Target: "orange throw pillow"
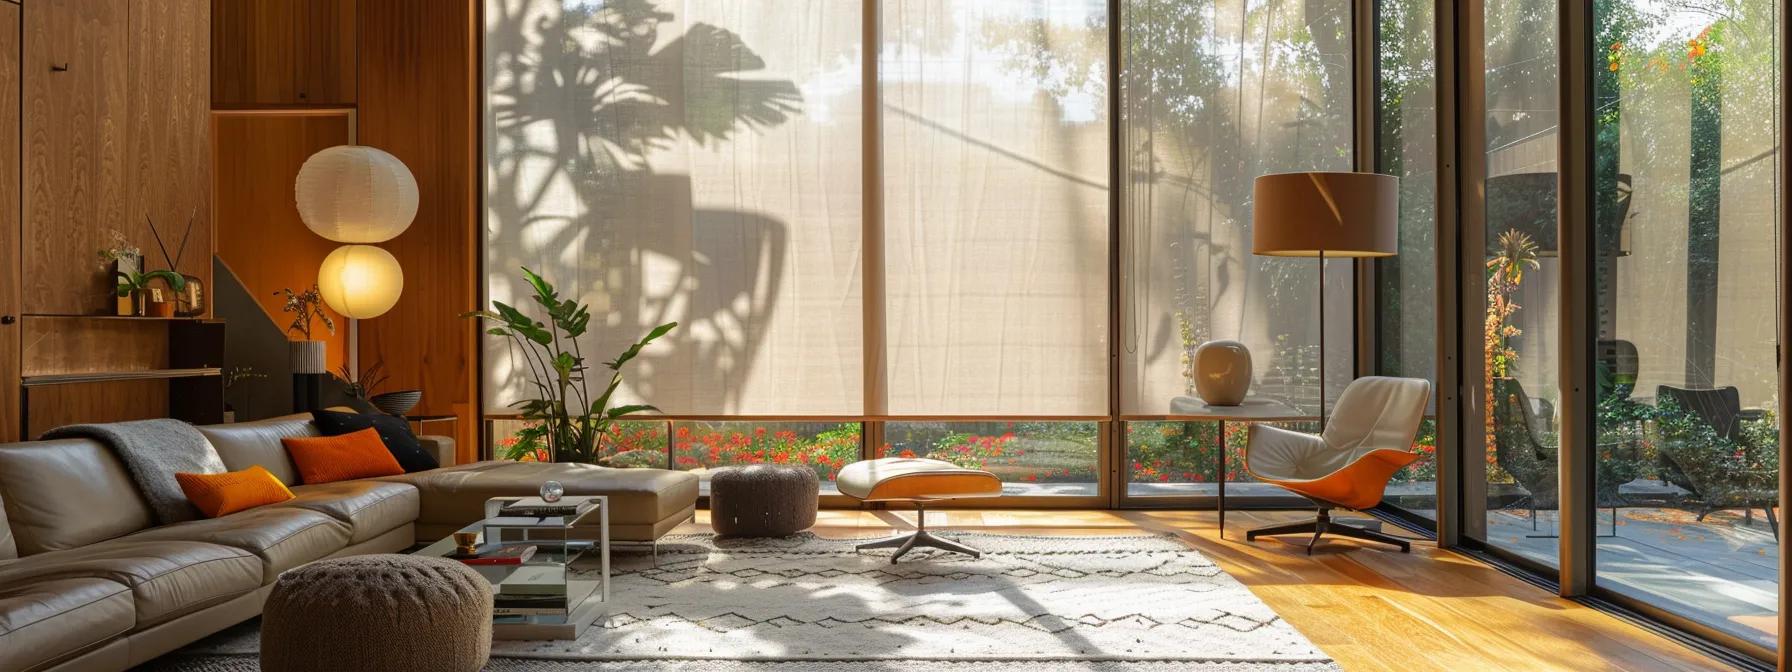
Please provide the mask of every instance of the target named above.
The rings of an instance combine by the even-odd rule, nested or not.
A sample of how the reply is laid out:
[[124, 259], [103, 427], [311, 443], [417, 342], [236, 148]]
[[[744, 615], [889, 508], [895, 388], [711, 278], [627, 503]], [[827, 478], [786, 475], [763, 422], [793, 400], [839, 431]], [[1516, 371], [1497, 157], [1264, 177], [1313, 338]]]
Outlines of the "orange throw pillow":
[[306, 485], [382, 476], [401, 475], [406, 472], [385, 446], [376, 429], [370, 428], [337, 436], [320, 437], [283, 438], [282, 442]]
[[212, 474], [176, 473], [175, 478], [188, 499], [208, 518], [216, 518], [255, 507], [287, 501], [295, 497], [288, 488], [263, 467], [257, 465], [241, 471]]

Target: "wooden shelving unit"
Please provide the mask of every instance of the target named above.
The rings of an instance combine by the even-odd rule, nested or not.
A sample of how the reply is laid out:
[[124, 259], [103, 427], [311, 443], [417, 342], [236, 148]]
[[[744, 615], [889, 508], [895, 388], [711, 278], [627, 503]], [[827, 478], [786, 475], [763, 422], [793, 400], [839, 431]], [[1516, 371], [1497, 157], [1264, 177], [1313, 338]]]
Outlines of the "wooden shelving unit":
[[134, 380], [149, 380], [222, 376], [221, 368], [197, 368], [99, 372], [59, 374], [50, 374], [22, 377], [23, 387]]
[[224, 321], [205, 317], [149, 318], [136, 316], [27, 314], [23, 316], [22, 373], [18, 380], [21, 440], [29, 440], [54, 427], [72, 423], [101, 422], [170, 417], [204, 425], [223, 421], [223, 383]]

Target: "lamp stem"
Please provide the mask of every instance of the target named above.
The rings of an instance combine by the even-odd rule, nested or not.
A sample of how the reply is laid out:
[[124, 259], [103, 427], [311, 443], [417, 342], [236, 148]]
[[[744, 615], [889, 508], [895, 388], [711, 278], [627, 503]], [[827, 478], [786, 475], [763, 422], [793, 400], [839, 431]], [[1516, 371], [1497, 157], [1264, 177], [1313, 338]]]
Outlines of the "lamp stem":
[[1320, 433], [1324, 432], [1327, 418], [1326, 409], [1326, 388], [1325, 379], [1326, 367], [1325, 284], [1325, 251], [1321, 249], [1318, 256], [1319, 262], [1318, 285], [1319, 307], [1319, 351], [1318, 372], [1319, 394], [1319, 417]]

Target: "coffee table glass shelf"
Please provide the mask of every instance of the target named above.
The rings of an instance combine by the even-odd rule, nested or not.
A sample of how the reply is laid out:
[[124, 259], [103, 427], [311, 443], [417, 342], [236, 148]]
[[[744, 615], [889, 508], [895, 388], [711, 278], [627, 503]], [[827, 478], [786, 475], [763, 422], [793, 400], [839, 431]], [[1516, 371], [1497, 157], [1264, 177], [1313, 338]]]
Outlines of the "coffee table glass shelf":
[[[519, 564], [469, 565], [491, 583], [494, 596], [494, 639], [575, 639], [602, 614], [610, 592], [610, 559], [607, 496], [566, 496], [557, 503], [575, 506], [573, 514], [541, 517], [504, 515], [503, 506], [527, 499], [539, 504], [539, 498], [501, 497], [488, 500], [484, 508], [485, 518], [458, 531], [477, 535], [477, 542], [484, 555], [499, 547], [536, 546], [535, 553]], [[574, 579], [569, 565], [595, 549], [601, 569], [599, 580]], [[457, 540], [451, 535], [416, 552], [422, 555], [453, 558], [457, 553]], [[589, 530], [594, 524], [598, 532], [595, 539], [585, 538], [574, 529]]]

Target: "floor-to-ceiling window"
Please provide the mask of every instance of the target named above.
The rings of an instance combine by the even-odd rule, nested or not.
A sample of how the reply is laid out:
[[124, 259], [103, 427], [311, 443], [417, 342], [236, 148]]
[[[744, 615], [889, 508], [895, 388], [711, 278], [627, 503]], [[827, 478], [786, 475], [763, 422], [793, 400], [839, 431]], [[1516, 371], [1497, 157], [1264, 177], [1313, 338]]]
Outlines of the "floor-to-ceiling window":
[[[1104, 0], [880, 1], [488, 0], [486, 15], [486, 162], [485, 293], [489, 300], [535, 310], [519, 267], [535, 270], [594, 313], [588, 334], [575, 340], [593, 367], [657, 324], [676, 320], [680, 326], [630, 364], [613, 403], [653, 403], [665, 416], [619, 424], [602, 441], [605, 464], [697, 470], [754, 462], [809, 464], [827, 481], [850, 461], [883, 454], [927, 456], [997, 471], [1015, 495], [1098, 495], [1110, 394], [1108, 4]], [[546, 437], [509, 407], [538, 393], [528, 382], [531, 362], [503, 339], [489, 338], [484, 347], [484, 403], [497, 456], [535, 459]]]
[[1699, 3], [1613, 0], [1595, 3], [1593, 204], [1596, 220], [1592, 286], [1596, 318], [1596, 499], [1601, 508], [1595, 554], [1596, 585], [1764, 647], [1776, 646], [1778, 544], [1772, 527], [1778, 495], [1776, 319], [1784, 297], [1776, 282], [1777, 128], [1776, 1], [1757, 0]]
[[[1118, 149], [1122, 163], [1122, 219], [1120, 360], [1122, 413], [1135, 419], [1124, 428], [1124, 475], [1131, 498], [1211, 496], [1219, 479], [1239, 483], [1233, 494], [1276, 496], [1280, 490], [1250, 482], [1240, 455], [1245, 436], [1243, 423], [1187, 423], [1169, 419], [1193, 394], [1193, 351], [1206, 341], [1232, 338], [1251, 350], [1255, 377], [1252, 394], [1284, 402], [1299, 413], [1319, 415], [1318, 261], [1253, 257], [1250, 242], [1252, 184], [1259, 174], [1303, 170], [1350, 170], [1352, 160], [1351, 6], [1350, 2], [1256, 3], [1237, 0], [1131, 0], [1125, 4], [1122, 118]], [[1329, 349], [1325, 354], [1329, 400], [1335, 400], [1353, 371], [1351, 261], [1331, 261], [1326, 268]], [[1217, 450], [1231, 453], [1221, 474]]]
[[[1043, 422], [1107, 416], [1109, 401], [1109, 149], [1107, 4], [1102, 0], [884, 0], [881, 4], [879, 77], [883, 190], [885, 407], [890, 416], [914, 418], [886, 424], [881, 449], [942, 459], [999, 473], [1014, 493], [1097, 495], [1100, 436], [1095, 422]], [[961, 422], [945, 416], [981, 416], [1002, 421]]]
[[[816, 0], [586, 3], [551, 0], [490, 0], [485, 16], [486, 162], [485, 290], [488, 299], [537, 311], [518, 267], [531, 268], [593, 311], [589, 333], [576, 341], [593, 368], [659, 323], [678, 321], [680, 326], [631, 363], [614, 403], [652, 403], [673, 416], [837, 416], [836, 422], [645, 422], [622, 425], [604, 443], [610, 464], [701, 469], [741, 461], [807, 458], [836, 461], [843, 445], [858, 459], [865, 345], [861, 313], [863, 16], [858, 4]], [[514, 401], [533, 396], [525, 359], [503, 339], [487, 338], [483, 351], [485, 412], [503, 416]], [[528, 423], [509, 421], [494, 425], [494, 453], [540, 442]]]
[[1461, 263], [1466, 274], [1480, 266], [1480, 276], [1462, 278], [1483, 296], [1483, 315], [1465, 316], [1463, 348], [1479, 347], [1479, 370], [1466, 374], [1482, 410], [1479, 429], [1483, 455], [1464, 457], [1467, 497], [1481, 508], [1481, 534], [1488, 545], [1551, 567], [1557, 565], [1556, 538], [1560, 491], [1558, 484], [1558, 285], [1562, 268], [1556, 241], [1557, 142], [1559, 118], [1556, 0], [1486, 0], [1483, 10], [1484, 149], [1480, 158], [1485, 176], [1484, 236], [1466, 245], [1479, 253]]
[[[1437, 165], [1438, 143], [1435, 3], [1431, 0], [1381, 0], [1376, 8], [1375, 170], [1400, 178], [1398, 255], [1374, 261], [1374, 370], [1377, 374], [1423, 378], [1436, 383], [1437, 339]], [[1412, 448], [1422, 457], [1392, 478], [1385, 502], [1425, 517], [1436, 519], [1437, 439], [1435, 390], [1427, 414]]]

